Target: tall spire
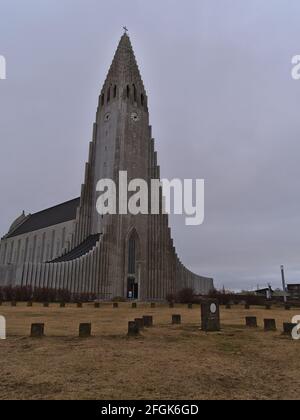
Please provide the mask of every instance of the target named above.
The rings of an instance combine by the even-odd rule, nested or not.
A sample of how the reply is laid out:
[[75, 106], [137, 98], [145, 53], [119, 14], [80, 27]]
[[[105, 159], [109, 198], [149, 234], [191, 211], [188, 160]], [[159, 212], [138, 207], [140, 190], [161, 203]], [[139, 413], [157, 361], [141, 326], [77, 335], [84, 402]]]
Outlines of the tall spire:
[[120, 40], [115, 54], [106, 79], [104, 86], [105, 87], [110, 84], [116, 84], [121, 87], [125, 87], [128, 83], [129, 84], [135, 83], [140, 89], [144, 91], [144, 86], [138, 65], [136, 59], [132, 46], [130, 38], [126, 31], [125, 31]]

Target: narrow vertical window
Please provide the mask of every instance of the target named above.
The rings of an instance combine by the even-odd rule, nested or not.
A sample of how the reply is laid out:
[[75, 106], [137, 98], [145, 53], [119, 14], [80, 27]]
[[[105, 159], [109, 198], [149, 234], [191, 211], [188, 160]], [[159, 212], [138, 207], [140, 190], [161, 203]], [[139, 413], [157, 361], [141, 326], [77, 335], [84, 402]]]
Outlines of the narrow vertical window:
[[137, 90], [135, 84], [133, 84], [134, 99], [134, 102], [137, 102]]
[[37, 238], [38, 237], [34, 236], [33, 246], [32, 253], [32, 262], [35, 262], [36, 254], [36, 252]]
[[28, 262], [27, 257], [28, 259], [28, 247], [29, 239], [27, 236], [25, 243], [24, 259], [24, 262]]
[[2, 261], [3, 266], [6, 262], [7, 248], [7, 243], [5, 243], [3, 252]]
[[20, 255], [21, 244], [21, 240], [19, 240], [18, 243], [16, 257], [15, 261], [17, 265], [19, 263]]
[[107, 103], [111, 102], [110, 101], [110, 86], [107, 93]]
[[114, 89], [114, 98], [116, 98], [117, 94], [117, 87], [115, 84]]
[[135, 238], [132, 236], [129, 240], [129, 244], [128, 263], [128, 273], [133, 275], [134, 274], [136, 273], [136, 245]]
[[46, 237], [46, 233], [43, 233], [42, 241], [41, 252], [41, 262], [44, 262], [45, 258], [44, 257], [45, 249]]
[[127, 98], [131, 97], [130, 96], [130, 88], [128, 84], [127, 86]]
[[54, 245], [55, 239], [55, 230], [52, 231], [51, 244], [51, 251], [50, 255], [51, 261], [54, 257], [54, 247], [55, 243]]

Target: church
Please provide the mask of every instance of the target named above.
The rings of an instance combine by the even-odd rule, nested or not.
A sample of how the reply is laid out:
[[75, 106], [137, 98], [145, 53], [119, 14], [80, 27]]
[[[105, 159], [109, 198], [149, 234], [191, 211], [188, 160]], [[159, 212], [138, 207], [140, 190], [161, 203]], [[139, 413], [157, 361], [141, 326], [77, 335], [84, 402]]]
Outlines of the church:
[[[85, 168], [84, 182], [81, 187], [80, 197], [34, 214], [21, 214], [12, 224], [0, 243], [0, 286], [30, 286], [34, 288], [64, 289], [74, 294], [86, 293], [100, 300], [110, 300], [116, 297], [131, 298], [139, 300], [165, 300], [168, 294], [174, 294], [185, 288], [192, 288], [198, 294], [208, 294], [213, 288], [213, 279], [194, 274], [185, 267], [176, 252], [169, 225], [168, 215], [161, 211], [157, 214], [113, 214], [99, 215], [96, 209], [97, 197], [97, 182], [102, 179], [111, 179], [118, 185], [119, 171], [127, 171], [129, 180], [138, 178], [146, 181], [149, 186], [152, 180], [160, 180], [160, 168], [157, 162], [157, 155], [149, 121], [148, 98], [128, 34], [125, 32], [120, 41], [100, 95], [93, 131], [92, 140], [89, 145], [89, 156]], [[162, 191], [158, 200], [162, 203]]]

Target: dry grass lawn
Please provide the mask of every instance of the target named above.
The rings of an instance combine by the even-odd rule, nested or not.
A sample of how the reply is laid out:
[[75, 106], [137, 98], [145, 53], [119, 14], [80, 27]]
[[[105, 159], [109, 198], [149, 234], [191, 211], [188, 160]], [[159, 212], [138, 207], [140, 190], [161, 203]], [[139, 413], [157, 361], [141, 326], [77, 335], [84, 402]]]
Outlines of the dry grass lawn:
[[[8, 339], [0, 342], [0, 399], [123, 399], [299, 399], [300, 379], [300, 342], [281, 335], [282, 323], [291, 321], [292, 316], [300, 313], [300, 309], [288, 312], [279, 307], [268, 311], [261, 308], [253, 308], [247, 311], [240, 307], [221, 311], [222, 329], [220, 333], [207, 334], [200, 331], [200, 310], [198, 305], [191, 310], [184, 305], [177, 305], [174, 310], [164, 305], [151, 309], [149, 304], [139, 304], [137, 309], [132, 309], [128, 303], [121, 303], [119, 309], [113, 309], [111, 304], [102, 305], [99, 310], [88, 304], [81, 309], [69, 304], [63, 309], [54, 304], [47, 308], [35, 303], [33, 308], [27, 308], [25, 304], [20, 304], [15, 308], [6, 304], [0, 307], [0, 314], [7, 318]], [[154, 316], [154, 328], [146, 330], [139, 339], [127, 339], [126, 334], [128, 321], [146, 314]], [[35, 322], [45, 322], [45, 339], [29, 339], [30, 325]], [[78, 326], [80, 322], [92, 322], [93, 337], [88, 339], [78, 339]], [[277, 320], [278, 332], [265, 333], [262, 328], [264, 317]], [[249, 330], [244, 327], [247, 315], [257, 315], [260, 327], [256, 330]], [[170, 322], [172, 313], [182, 314], [183, 325], [172, 326]]]

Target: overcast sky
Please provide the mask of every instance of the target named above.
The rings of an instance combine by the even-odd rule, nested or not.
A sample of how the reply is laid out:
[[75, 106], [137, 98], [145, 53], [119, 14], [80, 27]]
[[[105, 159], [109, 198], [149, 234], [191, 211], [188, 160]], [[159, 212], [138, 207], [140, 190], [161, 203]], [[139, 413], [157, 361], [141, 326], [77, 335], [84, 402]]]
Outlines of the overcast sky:
[[291, 58], [300, 52], [300, 0], [108, 0], [0, 0], [0, 53], [7, 59], [7, 80], [0, 82], [0, 188], [1, 206], [0, 233], [5, 234], [12, 221], [24, 210], [32, 213], [79, 196], [99, 94], [123, 28], [127, 24], [149, 98], [150, 116], [163, 177], [204, 178], [206, 182], [206, 216], [204, 226], [186, 228], [183, 217], [172, 218], [172, 229], [179, 255], [187, 266], [200, 274], [213, 276], [217, 286], [238, 289], [265, 285], [269, 282], [280, 287], [280, 264], [285, 264], [288, 282], [300, 282], [300, 204], [299, 189], [300, 167], [300, 82], [291, 78]]

